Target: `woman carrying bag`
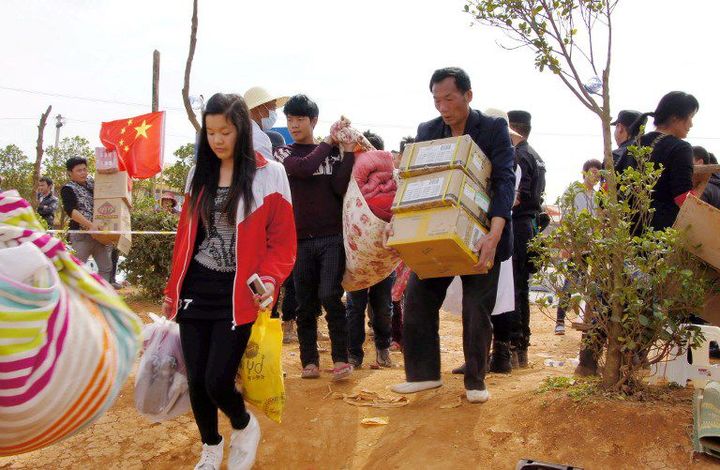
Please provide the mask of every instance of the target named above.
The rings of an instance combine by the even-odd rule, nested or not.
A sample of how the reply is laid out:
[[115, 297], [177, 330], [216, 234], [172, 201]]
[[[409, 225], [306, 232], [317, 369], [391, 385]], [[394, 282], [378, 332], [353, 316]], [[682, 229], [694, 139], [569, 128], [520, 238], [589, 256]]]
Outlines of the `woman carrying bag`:
[[[228, 469], [249, 469], [253, 465], [261, 435], [258, 421], [245, 407], [242, 395], [235, 387], [235, 377], [261, 303], [271, 296], [277, 301], [276, 293], [293, 267], [296, 251], [296, 235], [289, 185], [285, 171], [281, 164], [267, 160], [253, 150], [251, 121], [244, 100], [238, 95], [214, 94], [207, 103], [198, 140], [197, 161], [188, 178], [186, 200], [180, 216], [173, 254], [171, 274], [165, 292], [163, 315], [178, 320], [183, 353], [187, 368], [191, 404], [203, 444], [201, 459], [195, 468], [201, 470], [220, 469], [225, 441], [218, 431], [218, 408], [227, 415], [233, 427], [228, 462]], [[266, 289], [265, 295], [253, 295], [246, 282], [254, 273], [260, 277]]]

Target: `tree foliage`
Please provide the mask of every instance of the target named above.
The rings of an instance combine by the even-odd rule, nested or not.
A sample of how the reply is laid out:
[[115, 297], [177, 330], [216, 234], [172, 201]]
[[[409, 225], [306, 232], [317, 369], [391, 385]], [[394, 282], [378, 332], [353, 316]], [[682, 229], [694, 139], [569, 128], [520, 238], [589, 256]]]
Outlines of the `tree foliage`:
[[31, 202], [34, 200], [32, 184], [32, 179], [33, 165], [19, 147], [13, 144], [10, 144], [0, 150], [0, 176], [3, 180], [0, 184], [0, 189], [5, 190], [12, 189], [16, 189], [22, 197]]
[[[131, 284], [139, 287], [142, 294], [152, 299], [160, 299], [170, 274], [171, 260], [175, 237], [171, 235], [134, 235], [132, 243], [132, 248], [119, 267], [126, 272], [126, 278]], [[144, 196], [134, 201], [133, 210], [131, 216], [131, 223], [134, 231], [173, 231], [177, 229], [178, 216], [157, 209], [154, 198], [145, 194]]]
[[[538, 274], [542, 282], [559, 294], [566, 279], [573, 295], [570, 299], [570, 310], [580, 311], [589, 330], [583, 339], [599, 359], [611, 348], [617, 348], [618, 377], [607, 371], [615, 388], [630, 391], [638, 385], [641, 369], [664, 359], [676, 346], [682, 350], [697, 344], [701, 339], [694, 329], [685, 328], [691, 314], [702, 310], [706, 287], [702, 274], [707, 268], [682, 248], [683, 234], [673, 229], [653, 230], [649, 223], [652, 213], [650, 205], [652, 189], [663, 171], [648, 161], [652, 149], [635, 147], [630, 150], [635, 154], [639, 169], [630, 168], [617, 176], [620, 198], [613, 202], [605, 191], [596, 193], [597, 210], [595, 214], [575, 209], [573, 202], [577, 193], [584, 189], [579, 185], [571, 188], [561, 199], [563, 218], [557, 230], [533, 240], [532, 245], [540, 254], [538, 259], [541, 269]], [[614, 271], [614, 256], [620, 252], [625, 259], [619, 272]], [[547, 301], [541, 301], [541, 307], [548, 308]], [[612, 309], [613, 304], [622, 305], [621, 309]], [[620, 221], [614, 226], [610, 220]], [[608, 369], [607, 355], [605, 365]]]
[[163, 170], [163, 181], [168, 186], [179, 191], [183, 191], [185, 187], [187, 177], [190, 169], [194, 163], [194, 144], [188, 143], [175, 150], [173, 154], [176, 158], [175, 164]]

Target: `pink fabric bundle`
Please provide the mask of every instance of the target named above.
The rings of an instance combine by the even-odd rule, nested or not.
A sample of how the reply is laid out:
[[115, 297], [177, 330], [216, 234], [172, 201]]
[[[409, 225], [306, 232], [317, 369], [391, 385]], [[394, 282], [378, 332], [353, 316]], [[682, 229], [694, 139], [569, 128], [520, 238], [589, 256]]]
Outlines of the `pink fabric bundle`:
[[397, 188], [397, 183], [393, 176], [394, 165], [391, 153], [386, 151], [373, 150], [356, 154], [353, 170], [353, 175], [361, 192], [373, 213], [384, 221], [389, 221], [392, 215], [390, 210]]

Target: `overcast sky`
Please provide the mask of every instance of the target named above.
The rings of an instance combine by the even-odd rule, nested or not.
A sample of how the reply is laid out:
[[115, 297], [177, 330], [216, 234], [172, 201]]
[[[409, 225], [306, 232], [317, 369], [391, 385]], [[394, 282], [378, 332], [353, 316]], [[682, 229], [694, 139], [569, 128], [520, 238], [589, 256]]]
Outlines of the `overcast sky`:
[[[532, 53], [524, 49], [509, 51], [497, 45], [510, 43], [496, 30], [471, 24], [472, 17], [462, 12], [463, 0], [275, 1], [200, 0], [198, 41], [191, 81], [191, 94], [209, 96], [218, 91], [243, 93], [248, 87], [260, 85], [277, 94], [306, 93], [320, 104], [320, 122], [315, 134], [325, 135], [330, 123], [345, 113], [361, 130], [370, 129], [384, 137], [387, 149], [397, 149], [401, 136], [414, 135], [419, 123], [437, 116], [427, 85], [433, 70], [448, 65], [462, 66], [471, 75], [474, 92], [473, 108], [525, 109], [533, 114], [533, 132], [529, 140], [547, 163], [548, 199], [552, 202], [579, 173], [584, 160], [601, 157], [600, 121], [577, 101], [553, 74], [534, 70]], [[1, 0], [0, 11], [0, 146], [17, 143], [27, 155], [34, 155], [38, 116], [52, 103], [52, 117], [59, 113], [68, 118], [60, 137], [81, 135], [97, 146], [100, 122], [129, 117], [150, 111], [153, 49], [161, 51], [160, 107], [167, 111], [165, 161], [171, 161], [173, 149], [193, 140], [194, 131], [182, 107], [181, 91], [188, 44], [192, 2], [188, 0]], [[682, 90], [694, 94], [701, 103], [688, 141], [720, 153], [720, 131], [716, 114], [719, 108], [717, 52], [717, 23], [720, 1], [622, 0], [614, 16], [615, 36], [611, 88], [613, 114], [626, 107], [651, 112], [664, 92]], [[54, 117], [45, 131], [45, 144], [51, 144], [55, 137]]]

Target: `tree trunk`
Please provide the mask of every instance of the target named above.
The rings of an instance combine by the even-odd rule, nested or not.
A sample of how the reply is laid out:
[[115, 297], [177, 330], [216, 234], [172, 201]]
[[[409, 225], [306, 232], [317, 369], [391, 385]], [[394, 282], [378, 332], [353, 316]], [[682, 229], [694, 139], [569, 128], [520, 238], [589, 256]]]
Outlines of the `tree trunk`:
[[[36, 159], [34, 164], [34, 168], [32, 182], [32, 190], [35, 192], [41, 175], [41, 165], [44, 152], [43, 147], [43, 140], [44, 130], [52, 108], [51, 104], [41, 116], [38, 127], [38, 135], [36, 147]], [[33, 207], [36, 208], [38, 203], [37, 199], [33, 197], [32, 202]]]
[[[603, 385], [608, 388], [614, 388], [620, 383], [622, 362], [621, 345], [618, 339], [623, 333], [620, 324], [624, 306], [618, 300], [612, 300], [610, 307], [609, 318], [606, 319], [607, 329], [607, 344], [605, 360], [605, 365], [602, 376]], [[612, 152], [612, 134], [610, 124], [610, 100], [609, 67], [603, 73], [603, 107], [601, 116], [604, 150], [604, 168], [609, 169], [606, 180], [607, 191], [611, 204], [615, 204], [617, 200], [617, 185]], [[619, 250], [611, 254], [610, 262], [613, 274], [610, 292], [614, 292], [622, 287], [623, 279], [622, 275], [624, 262], [624, 254]], [[613, 228], [618, 227], [620, 222], [615, 211], [610, 211], [609, 227]]]
[[191, 31], [188, 57], [186, 63], [184, 79], [184, 85], [182, 91], [182, 95], [184, 104], [189, 120], [196, 130], [196, 132], [199, 132], [201, 128], [190, 102], [189, 95], [190, 74], [196, 45], [197, 28], [198, 24], [197, 11], [198, 0], [193, 0], [193, 12], [191, 26]]

